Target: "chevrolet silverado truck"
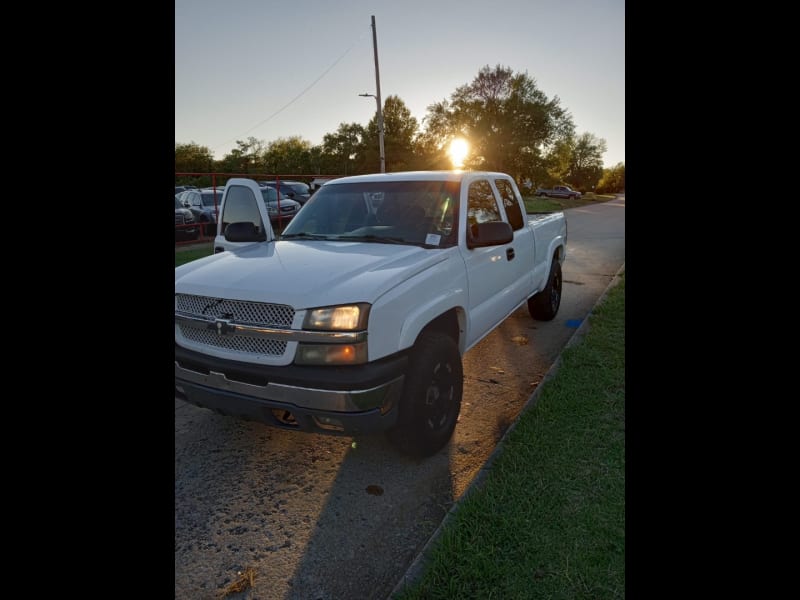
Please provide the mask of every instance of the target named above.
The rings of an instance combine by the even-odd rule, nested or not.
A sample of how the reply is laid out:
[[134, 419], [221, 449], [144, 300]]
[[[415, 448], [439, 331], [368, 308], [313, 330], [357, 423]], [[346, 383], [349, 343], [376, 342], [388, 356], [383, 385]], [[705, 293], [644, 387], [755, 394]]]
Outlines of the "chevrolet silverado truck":
[[533, 319], [552, 320], [559, 310], [562, 288], [562, 263], [566, 258], [567, 226], [564, 212], [528, 215], [514, 179], [503, 173], [459, 171], [425, 171], [343, 177], [326, 182], [307, 202], [279, 237], [274, 234], [257, 182], [242, 178], [229, 179], [223, 195], [214, 254], [175, 268], [175, 397], [216, 412], [288, 429], [344, 435], [384, 432], [400, 452], [417, 457], [430, 456], [444, 447], [452, 436], [460, 410], [463, 385], [462, 356], [524, 304]]
[[572, 189], [568, 186], [558, 185], [551, 188], [537, 188], [535, 192], [535, 196], [547, 197], [577, 199], [581, 199], [581, 192]]

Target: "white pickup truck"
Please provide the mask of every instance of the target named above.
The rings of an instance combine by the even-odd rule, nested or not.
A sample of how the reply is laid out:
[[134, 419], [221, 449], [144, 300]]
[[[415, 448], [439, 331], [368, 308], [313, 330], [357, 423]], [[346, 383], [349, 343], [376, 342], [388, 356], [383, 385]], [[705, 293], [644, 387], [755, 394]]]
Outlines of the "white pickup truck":
[[553, 320], [559, 308], [562, 288], [561, 265], [566, 256], [567, 226], [563, 212], [528, 216], [514, 179], [500, 172], [436, 171], [377, 174], [337, 178], [323, 185], [302, 208], [279, 237], [274, 236], [258, 184], [251, 179], [229, 179], [223, 194], [214, 255], [175, 268], [175, 397], [223, 413], [296, 430], [351, 435], [384, 431], [400, 451], [413, 456], [430, 456], [445, 446], [454, 431], [461, 405], [463, 378], [461, 357], [524, 303], [534, 319]]

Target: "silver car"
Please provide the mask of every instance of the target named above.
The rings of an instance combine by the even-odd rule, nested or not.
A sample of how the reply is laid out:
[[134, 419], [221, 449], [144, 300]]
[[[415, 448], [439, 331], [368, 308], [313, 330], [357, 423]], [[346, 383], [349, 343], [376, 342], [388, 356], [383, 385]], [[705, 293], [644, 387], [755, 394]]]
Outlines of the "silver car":
[[300, 209], [301, 204], [281, 194], [274, 188], [267, 186], [260, 186], [263, 198], [266, 204], [268, 216], [272, 222], [278, 222], [285, 223], [292, 219]]

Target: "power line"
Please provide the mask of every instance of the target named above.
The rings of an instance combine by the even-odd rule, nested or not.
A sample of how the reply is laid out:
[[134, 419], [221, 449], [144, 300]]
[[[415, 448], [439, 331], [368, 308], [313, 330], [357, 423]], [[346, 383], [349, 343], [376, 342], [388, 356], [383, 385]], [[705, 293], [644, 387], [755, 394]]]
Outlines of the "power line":
[[227, 145], [231, 142], [241, 138], [270, 120], [285, 110], [299, 99], [315, 85], [329, 72], [362, 40], [366, 33], [362, 33], [356, 41], [319, 76], [296, 96], [285, 105], [254, 126], [249, 129], [242, 134], [231, 139], [215, 147], [215, 151], [220, 148]]

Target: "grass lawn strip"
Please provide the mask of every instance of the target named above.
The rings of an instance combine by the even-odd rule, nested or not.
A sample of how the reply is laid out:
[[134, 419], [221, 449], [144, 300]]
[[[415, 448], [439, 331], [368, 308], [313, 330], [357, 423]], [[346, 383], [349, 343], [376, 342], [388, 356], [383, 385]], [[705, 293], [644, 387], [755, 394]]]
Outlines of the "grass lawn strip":
[[624, 598], [625, 566], [624, 510], [625, 448], [625, 287], [623, 274], [590, 316], [588, 332], [581, 341], [564, 349], [556, 375], [542, 383], [538, 399], [521, 417], [504, 442], [484, 481], [463, 499], [432, 546], [424, 573], [417, 581], [394, 597], [399, 599], [512, 598]]

